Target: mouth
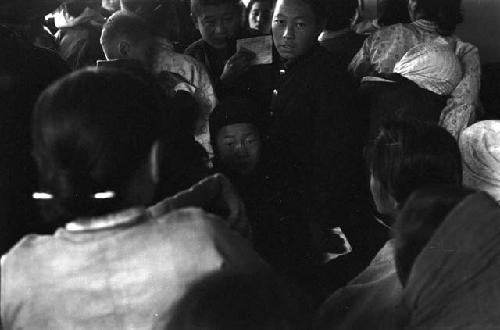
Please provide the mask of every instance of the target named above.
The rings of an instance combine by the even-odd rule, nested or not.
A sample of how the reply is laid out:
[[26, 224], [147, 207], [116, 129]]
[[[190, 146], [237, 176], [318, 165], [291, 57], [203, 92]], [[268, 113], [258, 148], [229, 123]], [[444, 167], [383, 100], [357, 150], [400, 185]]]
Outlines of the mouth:
[[295, 47], [292, 45], [287, 44], [283, 44], [279, 46], [280, 49], [290, 51], [294, 49]]

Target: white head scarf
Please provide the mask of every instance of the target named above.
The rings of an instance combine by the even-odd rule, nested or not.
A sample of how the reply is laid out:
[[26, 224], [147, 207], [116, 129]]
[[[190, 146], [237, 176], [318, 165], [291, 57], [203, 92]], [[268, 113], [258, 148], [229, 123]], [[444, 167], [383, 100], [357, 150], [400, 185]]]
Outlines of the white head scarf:
[[460, 62], [451, 45], [443, 37], [439, 37], [431, 41], [422, 43], [410, 49], [396, 65], [393, 72], [400, 74], [404, 77], [414, 82], [420, 87], [440, 95], [450, 95], [462, 79], [463, 74]]
[[496, 120], [487, 120], [475, 124], [465, 129], [460, 136], [459, 143], [463, 161], [463, 181], [464, 185], [471, 188], [488, 192], [495, 200], [500, 201], [500, 121]]

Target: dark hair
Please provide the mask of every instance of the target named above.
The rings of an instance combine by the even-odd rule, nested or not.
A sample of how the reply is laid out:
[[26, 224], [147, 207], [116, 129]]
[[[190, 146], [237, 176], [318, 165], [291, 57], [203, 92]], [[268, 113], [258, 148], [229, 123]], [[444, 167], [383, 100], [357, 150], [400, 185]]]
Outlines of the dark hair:
[[454, 186], [436, 186], [415, 191], [408, 199], [399, 216], [395, 224], [394, 229], [396, 241], [395, 250], [396, 268], [401, 282], [405, 285], [415, 260], [434, 233], [454, 207], [466, 197], [474, 192], [471, 189]]
[[299, 0], [302, 2], [306, 4], [310, 7], [313, 12], [315, 16], [316, 21], [318, 24], [322, 24], [326, 22], [328, 14], [327, 9], [326, 0]]
[[[128, 73], [106, 69], [87, 69], [73, 73], [56, 82], [43, 92], [36, 105], [33, 118], [33, 153], [38, 167], [41, 190], [53, 194], [53, 199], [43, 203], [42, 212], [47, 221], [62, 224], [83, 216], [96, 216], [115, 211], [120, 202], [127, 185], [134, 172], [144, 164], [155, 140], [159, 139], [161, 126], [164, 122], [163, 114], [169, 105], [160, 103], [161, 97], [148, 83]], [[116, 194], [115, 198], [100, 200], [93, 198], [94, 193], [112, 190]]]
[[439, 126], [416, 121], [389, 121], [382, 126], [379, 134], [372, 145], [369, 156], [369, 164], [372, 175], [379, 181], [382, 189], [394, 198], [401, 206], [414, 190], [430, 185], [439, 184], [461, 185], [462, 169], [461, 156], [457, 143], [451, 134]]
[[120, 10], [108, 18], [102, 29], [101, 42], [103, 46], [110, 44], [119, 37], [125, 37], [133, 41], [139, 41], [150, 35], [151, 31], [147, 22], [137, 15], [127, 10]]
[[382, 26], [387, 26], [399, 23], [409, 23], [410, 19], [408, 9], [408, 0], [384, 0], [378, 2], [378, 23]]
[[327, 5], [327, 14], [326, 29], [333, 31], [343, 29], [349, 27], [358, 7], [358, 0], [330, 0]]
[[433, 22], [438, 25], [438, 32], [442, 35], [447, 36], [453, 34], [457, 25], [464, 21], [461, 9], [461, 0], [417, 0], [417, 6], [416, 10], [422, 15], [422, 18]]
[[255, 126], [259, 133], [263, 133], [263, 128], [265, 124], [265, 120], [262, 108], [259, 103], [247, 98], [232, 96], [231, 97], [227, 97], [220, 101], [210, 116], [209, 121], [209, 130], [211, 139], [211, 143], [215, 151], [217, 147], [216, 142], [219, 131], [226, 126], [238, 123], [249, 123]]
[[227, 4], [232, 5], [234, 6], [235, 10], [236, 10], [241, 13], [243, 13], [244, 8], [244, 4], [239, 0], [191, 0], [191, 15], [195, 18], [199, 17], [201, 15], [203, 10], [202, 7], [209, 6], [218, 6]]
[[64, 3], [63, 2], [63, 7], [66, 12], [72, 17], [76, 17], [80, 16], [87, 7], [95, 9], [95, 8], [99, 8], [101, 6], [101, 2], [97, 0], [71, 0], [73, 1], [68, 1]]
[[236, 274], [230, 273], [222, 274], [218, 273], [207, 277], [196, 283], [192, 287], [176, 307], [172, 319], [166, 328], [180, 330], [189, 330], [200, 325], [203, 329], [220, 330], [230, 330], [237, 329], [241, 330], [284, 329], [306, 329], [304, 318], [298, 302], [278, 280], [267, 274]]

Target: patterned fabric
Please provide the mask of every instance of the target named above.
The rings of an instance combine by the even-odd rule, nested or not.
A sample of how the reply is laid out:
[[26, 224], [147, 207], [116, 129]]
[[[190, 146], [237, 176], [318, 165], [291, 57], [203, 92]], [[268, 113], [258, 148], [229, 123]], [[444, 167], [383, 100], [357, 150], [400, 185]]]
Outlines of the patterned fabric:
[[[396, 64], [410, 49], [423, 42], [427, 42], [441, 36], [437, 32], [437, 28], [434, 23], [424, 20], [418, 20], [412, 23], [392, 25], [379, 30], [369, 37], [351, 62], [350, 69], [354, 74], [363, 76], [372, 69], [380, 73], [392, 73]], [[440, 125], [444, 127], [458, 139], [459, 134], [473, 119], [479, 103], [480, 73], [480, 63], [478, 50], [475, 46], [462, 41], [455, 35], [444, 38], [453, 48], [462, 65], [463, 76], [461, 81], [452, 93], [448, 102], [441, 114]]]
[[1, 318], [4, 329], [164, 329], [172, 316], [176, 304], [193, 283], [215, 272], [253, 273], [268, 270], [267, 266], [238, 233], [232, 231], [224, 221], [199, 209], [188, 208], [157, 216], [150, 216], [148, 210], [134, 209], [103, 218], [91, 219], [88, 226], [60, 228], [53, 236], [28, 235], [1, 259]]
[[182, 86], [178, 85], [178, 89], [190, 92], [200, 104], [201, 110], [200, 117], [196, 126], [195, 138], [207, 151], [211, 155], [213, 155], [208, 128], [208, 120], [217, 102], [214, 89], [209, 76], [204, 66], [195, 59], [187, 55], [176, 53], [170, 43], [164, 39], [158, 38], [153, 67], [153, 73], [158, 74], [164, 71], [175, 73], [184, 78], [186, 83]]
[[495, 200], [500, 201], [500, 121], [494, 120], [490, 120], [477, 123], [465, 129], [460, 136], [459, 143], [463, 161], [463, 183], [470, 188], [488, 192]]
[[462, 79], [462, 70], [461, 65], [454, 51], [443, 38], [438, 38], [429, 42], [420, 43], [408, 51], [399, 62], [395, 64], [394, 73], [400, 74], [404, 77], [414, 82], [420, 87], [440, 95], [450, 95]]

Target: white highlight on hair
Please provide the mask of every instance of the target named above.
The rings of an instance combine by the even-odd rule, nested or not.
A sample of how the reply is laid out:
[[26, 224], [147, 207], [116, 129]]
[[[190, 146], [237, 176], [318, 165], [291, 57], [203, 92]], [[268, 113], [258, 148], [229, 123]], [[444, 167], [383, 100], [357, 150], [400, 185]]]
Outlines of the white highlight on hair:
[[32, 196], [33, 199], [42, 200], [46, 200], [53, 199], [53, 195], [49, 193], [43, 192], [34, 192]]
[[114, 191], [107, 191], [103, 192], [99, 192], [93, 195], [93, 198], [98, 199], [109, 199], [114, 198], [116, 194], [115, 193]]

